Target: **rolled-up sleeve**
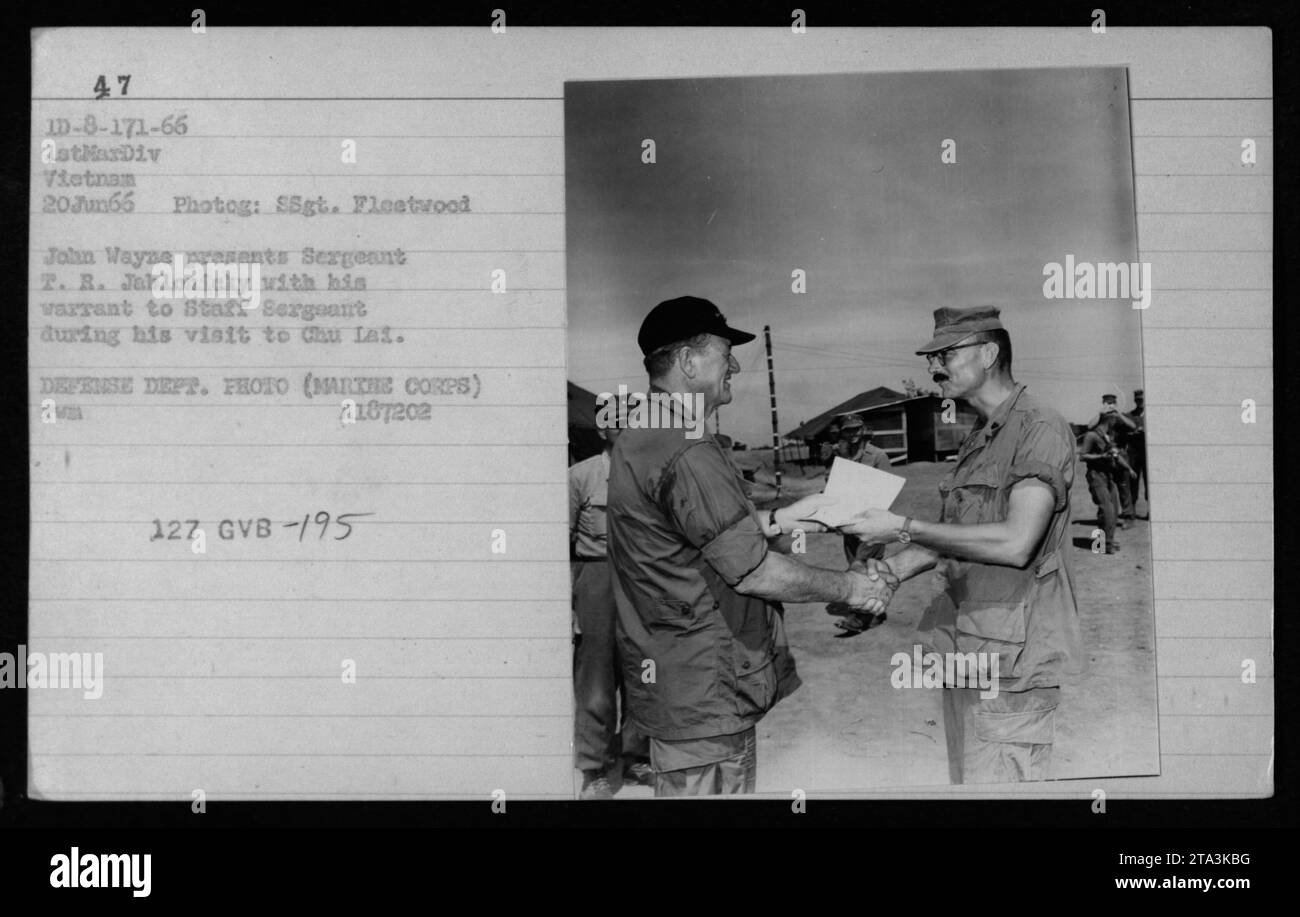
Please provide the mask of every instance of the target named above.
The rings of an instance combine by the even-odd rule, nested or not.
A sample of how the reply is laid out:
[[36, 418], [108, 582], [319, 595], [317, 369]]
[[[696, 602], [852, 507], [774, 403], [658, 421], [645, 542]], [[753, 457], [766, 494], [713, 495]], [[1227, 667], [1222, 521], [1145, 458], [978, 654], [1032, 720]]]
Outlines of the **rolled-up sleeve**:
[[760, 565], [767, 553], [768, 544], [736, 475], [717, 445], [710, 442], [703, 442], [692, 446], [679, 455], [665, 476], [660, 496], [661, 506], [685, 539], [702, 553], [705, 559], [728, 585], [734, 586]]
[[1054, 501], [1054, 511], [1058, 511], [1065, 507], [1069, 499], [1068, 472], [1076, 458], [1073, 440], [1062, 430], [1047, 422], [1038, 422], [1028, 426], [1024, 436], [1018, 445], [1009, 473], [1009, 482], [1013, 485], [1021, 480], [1034, 479], [1040, 480], [1052, 490]]

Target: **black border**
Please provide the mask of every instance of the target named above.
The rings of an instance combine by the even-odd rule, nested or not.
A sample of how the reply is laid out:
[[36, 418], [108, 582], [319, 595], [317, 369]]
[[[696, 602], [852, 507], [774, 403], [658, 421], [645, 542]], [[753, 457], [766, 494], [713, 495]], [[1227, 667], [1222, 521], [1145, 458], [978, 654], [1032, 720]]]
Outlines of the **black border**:
[[[1264, 800], [1111, 801], [1105, 816], [1094, 814], [1088, 801], [810, 801], [806, 813], [794, 818], [787, 800], [611, 803], [508, 803], [508, 816], [493, 815], [487, 799], [480, 803], [215, 803], [204, 816], [193, 816], [185, 803], [50, 803], [26, 799], [26, 692], [0, 692], [0, 778], [4, 786], [0, 827], [59, 829], [33, 851], [43, 856], [68, 846], [58, 837], [80, 836], [89, 850], [100, 826], [126, 831], [143, 828], [190, 829], [181, 849], [206, 847], [195, 828], [242, 828], [240, 842], [258, 850], [268, 835], [246, 830], [270, 827], [325, 828], [382, 828], [701, 827], [879, 827], [891, 834], [903, 826], [942, 826], [933, 839], [950, 844], [965, 831], [998, 826], [1033, 828], [1177, 829], [1218, 828], [1290, 827], [1296, 825], [1296, 797], [1290, 760], [1295, 674], [1295, 629], [1285, 602], [1277, 603], [1275, 797]], [[1274, 33], [1275, 162], [1286, 165], [1294, 152], [1296, 7], [1254, 2], [1116, 4], [1103, 1], [1037, 9], [1004, 2], [953, 5], [865, 4], [851, 13], [811, 2], [704, 4], [677, 2], [635, 7], [615, 3], [519, 4], [504, 0], [447, 6], [430, 4], [395, 9], [310, 7], [285, 13], [265, 5], [234, 10], [196, 0], [181, 7], [132, 2], [107, 5], [82, 2], [3, 13], [9, 108], [3, 123], [4, 225], [0, 240], [6, 263], [25, 274], [27, 261], [31, 27], [188, 24], [192, 7], [204, 6], [210, 26], [325, 25], [487, 26], [494, 8], [506, 8], [509, 26], [787, 26], [794, 5], [807, 10], [809, 28], [837, 26], [1026, 26], [1087, 27], [1093, 6], [1105, 8], [1108, 26], [1269, 26]], [[19, 396], [0, 399], [0, 426], [11, 467], [3, 476], [5, 506], [17, 507], [16, 518], [0, 529], [0, 551], [8, 574], [0, 611], [0, 646], [25, 642], [29, 495], [25, 337], [14, 333], [0, 338], [0, 357]], [[1279, 168], [1276, 177], [1274, 291], [1275, 350], [1285, 364], [1296, 343], [1294, 319], [1277, 305], [1287, 300], [1295, 206], [1293, 171]], [[1289, 476], [1275, 474], [1277, 539], [1275, 596], [1283, 599], [1296, 593], [1294, 494]], [[1275, 429], [1289, 429], [1299, 382], [1295, 373], [1275, 374]], [[879, 866], [887, 853], [864, 838], [869, 858]], [[25, 284], [12, 307], [26, 312]], [[1042, 853], [1031, 846], [1022, 852], [1029, 862]], [[590, 859], [575, 852], [575, 869]], [[1279, 455], [1290, 437], [1277, 441]]]

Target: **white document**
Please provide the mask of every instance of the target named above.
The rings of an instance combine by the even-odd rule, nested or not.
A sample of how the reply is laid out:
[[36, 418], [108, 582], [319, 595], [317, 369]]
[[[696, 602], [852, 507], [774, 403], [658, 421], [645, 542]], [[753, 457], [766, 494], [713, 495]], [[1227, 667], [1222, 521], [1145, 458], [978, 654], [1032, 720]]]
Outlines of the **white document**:
[[833, 462], [824, 494], [835, 499], [835, 503], [816, 512], [813, 517], [830, 526], [843, 525], [866, 509], [888, 509], [900, 493], [905, 482], [903, 477], [836, 456]]

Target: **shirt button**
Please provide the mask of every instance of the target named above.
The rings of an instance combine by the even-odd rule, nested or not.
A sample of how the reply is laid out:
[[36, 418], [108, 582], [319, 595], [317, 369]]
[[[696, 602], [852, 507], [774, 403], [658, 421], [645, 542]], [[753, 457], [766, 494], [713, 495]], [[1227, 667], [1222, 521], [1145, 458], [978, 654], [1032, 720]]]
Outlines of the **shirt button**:
[[744, 661], [742, 664], [742, 669], [748, 670], [751, 666], [751, 663], [748, 661]]
[[715, 601], [712, 606], [713, 610], [718, 610], [720, 607], [720, 602], [716, 601]]

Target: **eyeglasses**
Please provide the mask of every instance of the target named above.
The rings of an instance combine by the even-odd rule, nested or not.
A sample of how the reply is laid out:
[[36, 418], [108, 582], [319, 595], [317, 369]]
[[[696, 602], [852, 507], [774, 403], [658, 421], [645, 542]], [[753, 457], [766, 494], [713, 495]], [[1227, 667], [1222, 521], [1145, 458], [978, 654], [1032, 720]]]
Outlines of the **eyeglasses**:
[[983, 345], [989, 341], [976, 341], [976, 342], [954, 345], [939, 351], [924, 355], [928, 365], [931, 360], [937, 360], [941, 365], [946, 367], [952, 356], [958, 350], [970, 347]]

